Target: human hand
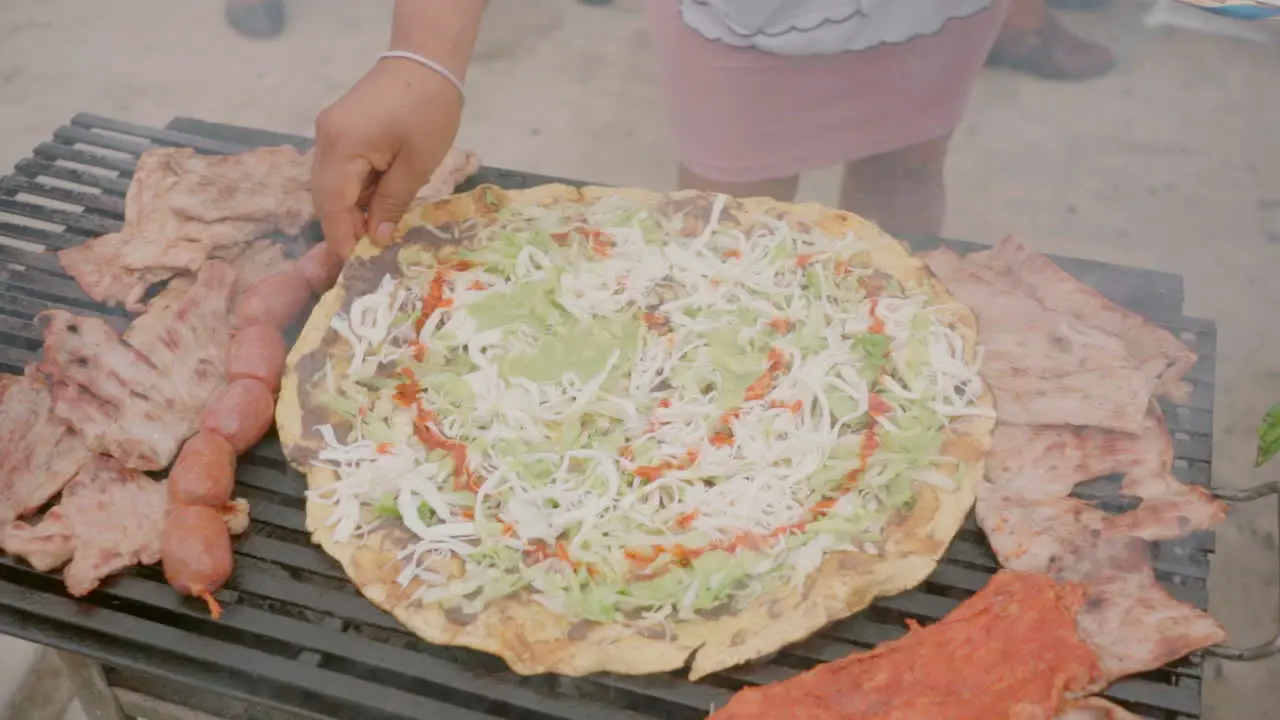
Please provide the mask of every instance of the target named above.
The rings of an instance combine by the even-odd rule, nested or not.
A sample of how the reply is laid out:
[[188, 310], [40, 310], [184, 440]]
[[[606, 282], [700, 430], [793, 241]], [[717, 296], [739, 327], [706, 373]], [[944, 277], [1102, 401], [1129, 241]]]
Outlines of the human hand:
[[[443, 76], [414, 62], [396, 58], [381, 59], [349, 91], [319, 114], [316, 123], [316, 141], [312, 172], [312, 196], [326, 239], [333, 251], [345, 259], [361, 236], [367, 233], [380, 243], [390, 242], [397, 222], [453, 144], [459, 126], [462, 101], [459, 91]], [[360, 208], [367, 205], [367, 216]]]

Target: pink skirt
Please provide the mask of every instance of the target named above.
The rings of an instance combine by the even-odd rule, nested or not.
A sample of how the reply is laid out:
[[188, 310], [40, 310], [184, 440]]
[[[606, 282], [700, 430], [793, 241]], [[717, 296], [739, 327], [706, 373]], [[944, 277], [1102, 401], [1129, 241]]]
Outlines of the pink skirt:
[[739, 183], [782, 178], [833, 164], [857, 160], [943, 137], [959, 125], [975, 80], [999, 32], [1009, 0], [996, 0], [990, 9], [969, 17], [949, 21], [939, 33], [903, 43], [843, 54], [792, 57], [733, 47], [707, 39], [682, 22], [678, 0], [647, 0], [660, 88], [664, 97], [674, 147], [679, 162], [697, 175], [720, 182]]

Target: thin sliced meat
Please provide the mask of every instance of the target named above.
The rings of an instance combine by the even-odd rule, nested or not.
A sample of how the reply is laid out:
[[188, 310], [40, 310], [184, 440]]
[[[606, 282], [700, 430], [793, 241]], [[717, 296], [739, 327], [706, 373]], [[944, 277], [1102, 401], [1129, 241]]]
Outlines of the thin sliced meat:
[[70, 561], [64, 572], [64, 582], [73, 596], [83, 596], [97, 587], [106, 576], [136, 564], [153, 564], [160, 559], [160, 540], [165, 516], [166, 496], [164, 485], [103, 456], [97, 456], [84, 465], [63, 491], [61, 502], [53, 508], [35, 526], [19, 521], [10, 526], [3, 537], [6, 552], [26, 558], [37, 569], [50, 570]]
[[1006, 499], [1027, 504], [1037, 501], [1067, 498], [1078, 484], [1107, 475], [1124, 474], [1119, 493], [1143, 501], [1135, 510], [1112, 518], [1113, 527], [1146, 540], [1168, 540], [1214, 526], [1226, 516], [1226, 505], [1201, 488], [1184, 484], [1172, 474], [1173, 445], [1158, 404], [1152, 403], [1145, 417], [1141, 436], [1098, 429], [1055, 426], [997, 426], [988, 457], [979, 501]]
[[250, 220], [270, 223], [285, 234], [297, 234], [314, 216], [310, 194], [311, 157], [290, 146], [260, 148], [232, 155], [209, 155], [182, 148], [172, 152], [168, 162], [177, 178], [164, 198], [170, 210], [177, 216], [212, 224]]
[[53, 401], [48, 387], [35, 375], [20, 376], [0, 374], [0, 452], [0, 527], [37, 510], [57, 494], [92, 456], [83, 439], [53, 414]]
[[978, 519], [1003, 567], [1024, 572], [1046, 573], [1058, 580], [1082, 583], [1086, 590], [1085, 601], [1078, 618], [1080, 636], [1096, 653], [1108, 681], [1157, 668], [1199, 649], [1225, 640], [1225, 630], [1207, 614], [1174, 598], [1158, 583], [1151, 567], [1149, 543], [1131, 532], [1125, 516], [1141, 518], [1140, 509], [1114, 518], [1080, 500], [1065, 498], [1031, 501], [1021, 498], [980, 493], [977, 506]]
[[[1016, 272], [992, 269], [990, 255], [962, 257], [945, 247], [922, 256], [958, 300], [974, 310], [979, 324], [979, 342], [984, 347], [983, 376], [993, 391], [1001, 421], [1007, 424], [1042, 425], [1071, 425], [1102, 428], [1136, 434], [1141, 434], [1146, 407], [1155, 391], [1163, 386], [1174, 363], [1184, 363], [1189, 350], [1182, 346], [1177, 359], [1170, 359], [1167, 352], [1158, 356], [1112, 331], [1122, 326], [1118, 321], [1096, 325], [1081, 309], [1082, 303], [1063, 300], [1058, 295], [1073, 297], [1066, 291], [1048, 295], [1054, 306], [1047, 306]], [[1086, 289], [1113, 310], [1106, 317], [1135, 317]], [[1060, 270], [1054, 271], [1074, 283]], [[1025, 266], [1038, 265], [1027, 259]]]
[[243, 252], [228, 259], [237, 276], [234, 293], [237, 298], [260, 280], [285, 268], [290, 262], [282, 246], [270, 238], [263, 238], [246, 245]]
[[[259, 280], [289, 266], [290, 262], [281, 246], [273, 240], [266, 237], [245, 246], [225, 259], [236, 275], [232, 291], [233, 303]], [[184, 272], [170, 278], [163, 289], [152, 298], [143, 314], [134, 319], [129, 328], [129, 337], [136, 339], [146, 336], [150, 337], [160, 335], [196, 281], [196, 274]]]
[[1103, 370], [1082, 370], [1065, 375], [1045, 378], [1022, 374], [1024, 370], [1009, 372], [1008, 365], [1000, 366], [995, 359], [984, 359], [982, 375], [992, 389], [1000, 421], [1009, 424], [1036, 425], [1069, 425], [1095, 427], [1136, 434], [1141, 432], [1145, 407], [1152, 394], [1153, 386], [1147, 377], [1134, 368], [1119, 367]]
[[1134, 435], [1090, 427], [997, 425], [991, 449], [987, 457], [985, 494], [1004, 494], [1029, 501], [1067, 497], [1078, 484], [1103, 476], [1124, 474], [1119, 493], [1142, 500], [1139, 509], [1116, 518], [1115, 523], [1137, 537], [1152, 541], [1173, 539], [1214, 526], [1225, 517], [1226, 505], [1201, 488], [1184, 484], [1172, 474], [1173, 444], [1159, 406], [1153, 402], [1145, 416], [1142, 434]]
[[1020, 497], [1031, 499], [1065, 497], [1079, 484], [1088, 480], [1117, 473], [1146, 476], [1168, 473], [1172, 456], [1171, 443], [1162, 423], [1149, 413], [1144, 421], [1144, 432], [1139, 435], [1109, 431], [1104, 429], [1057, 426], [997, 425], [987, 458], [985, 472], [987, 481], [999, 488], [1016, 485]]
[[145, 294], [152, 285], [184, 272], [195, 274], [209, 258], [235, 257], [247, 244], [273, 232], [295, 233], [313, 217], [309, 189], [310, 159], [291, 148], [266, 148], [228, 156], [203, 156], [188, 148], [167, 148], [148, 151], [139, 158], [126, 199], [124, 228], [118, 233], [104, 235], [58, 253], [60, 264], [94, 300], [111, 305], [121, 305], [140, 313]]
[[237, 278], [233, 269], [226, 262], [210, 261], [202, 267], [195, 282], [180, 300], [156, 313], [148, 312], [138, 319], [125, 331], [123, 338], [174, 379], [174, 385], [183, 385], [193, 402], [202, 406], [221, 385], [231, 333], [229, 317]]
[[457, 186], [479, 170], [480, 162], [478, 155], [474, 152], [452, 147], [428, 181], [419, 191], [416, 196], [416, 200], [434, 201], [453, 194]]
[[988, 585], [929, 628], [913, 627], [905, 637], [881, 645], [875, 649], [821, 665], [786, 681], [740, 691], [724, 708], [712, 714], [711, 720], [759, 720], [794, 717], [815, 720], [990, 720], [1013, 717], [1022, 720], [1049, 720], [1067, 707], [1070, 698], [1100, 683], [1101, 672], [1096, 655], [1076, 634], [1076, 615], [1085, 601], [1083, 587], [1054, 581], [1043, 575], [1003, 571], [996, 574]]
[[1171, 333], [1136, 314], [1109, 301], [1096, 290], [1077, 280], [1046, 257], [1011, 237], [1005, 237], [990, 250], [972, 254], [965, 259], [989, 269], [1012, 282], [1016, 282], [1020, 292], [1034, 297], [1046, 308], [1067, 314], [1122, 339], [1140, 365], [1155, 369], [1161, 394], [1179, 402], [1185, 402], [1188, 389], [1181, 379], [1196, 362], [1197, 356]]
[[45, 336], [45, 349], [38, 369], [51, 380], [55, 414], [82, 435], [90, 449], [117, 458], [129, 468], [158, 471], [170, 463], [184, 440], [198, 430], [201, 414], [213, 395], [225, 384], [225, 369], [230, 338], [229, 313], [234, 274], [226, 264], [215, 260], [204, 265], [195, 283], [184, 293], [162, 303], [132, 324], [122, 339], [107, 324], [96, 318], [82, 318], [63, 311], [48, 311], [37, 317]]
[[44, 332], [46, 344], [38, 369], [50, 378], [55, 415], [81, 433], [91, 450], [116, 457], [128, 466], [143, 469], [158, 469], [165, 466], [164, 458], [177, 450], [178, 439], [170, 438], [166, 428], [181, 422], [166, 418], [168, 385], [158, 367], [135, 349], [121, 341], [113, 329], [98, 318], [77, 316], [59, 310], [43, 313], [36, 318]]
[[[1225, 631], [1209, 615], [1172, 597], [1156, 580], [1151, 564], [1149, 541], [1179, 538], [1194, 530], [1208, 529], [1225, 517], [1227, 507], [1202, 488], [1185, 485], [1171, 474], [1172, 442], [1157, 404], [1151, 403], [1140, 435], [1130, 435], [1093, 428], [997, 426], [983, 483], [979, 483], [975, 512], [1002, 566], [1019, 571], [1046, 573], [1059, 580], [1081, 583], [1086, 589], [1086, 602], [1079, 615], [1080, 635], [1097, 653], [1108, 680], [1160, 667], [1193, 651], [1225, 640]], [[1082, 500], [1068, 497], [1077, 484], [1112, 473], [1125, 473], [1119, 491], [1142, 501], [1135, 509], [1112, 516]]]

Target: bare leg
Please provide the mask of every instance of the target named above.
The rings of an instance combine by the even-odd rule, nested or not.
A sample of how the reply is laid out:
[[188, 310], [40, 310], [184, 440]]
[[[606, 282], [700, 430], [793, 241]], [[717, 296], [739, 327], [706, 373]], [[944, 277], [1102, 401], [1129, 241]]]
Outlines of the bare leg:
[[678, 168], [678, 188], [722, 193], [741, 198], [756, 197], [769, 197], [786, 203], [794, 200], [798, 189], [799, 177], [795, 176], [780, 179], [740, 183], [729, 183], [708, 179], [696, 174], [682, 165]]
[[944, 169], [949, 136], [846, 164], [841, 192], [840, 207], [874, 221], [891, 234], [905, 236], [937, 236], [941, 231], [946, 209], [944, 179]]

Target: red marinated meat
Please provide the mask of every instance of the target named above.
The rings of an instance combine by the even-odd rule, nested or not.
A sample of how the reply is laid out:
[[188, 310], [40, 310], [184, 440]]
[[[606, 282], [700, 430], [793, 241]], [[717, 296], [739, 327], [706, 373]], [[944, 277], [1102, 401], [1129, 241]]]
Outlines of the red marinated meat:
[[166, 508], [166, 492], [163, 484], [122, 466], [111, 458], [96, 456], [84, 465], [63, 491], [61, 502], [47, 512], [42, 520], [34, 526], [21, 521], [12, 523], [4, 536], [4, 549], [11, 554], [23, 557], [39, 570], [47, 571], [66, 564], [64, 579], [68, 592], [77, 597], [93, 591], [106, 576], [136, 564], [154, 564], [160, 559], [160, 543]]
[[82, 434], [91, 449], [116, 457], [129, 468], [158, 471], [171, 463], [183, 440], [196, 432], [206, 405], [225, 384], [225, 370], [230, 338], [229, 313], [235, 275], [223, 261], [205, 263], [193, 285], [185, 292], [159, 304], [135, 322], [121, 339], [105, 322], [60, 311], [43, 312], [37, 319], [45, 334], [45, 351], [38, 369], [49, 377], [53, 390], [55, 414]]
[[92, 456], [83, 439], [53, 414], [53, 404], [49, 389], [37, 376], [0, 375], [0, 463], [0, 527], [37, 510], [54, 497]]
[[1085, 600], [1080, 585], [1056, 582], [1042, 575], [1002, 571], [994, 576], [988, 585], [932, 626], [912, 629], [905, 637], [823, 665], [785, 681], [739, 692], [724, 708], [712, 714], [710, 720], [773, 720], [777, 718], [805, 718], [809, 720], [992, 720], [1003, 719], [1048, 720], [1071, 706], [1069, 698], [1099, 684], [1101, 675], [1097, 657], [1076, 635], [1076, 614]]

